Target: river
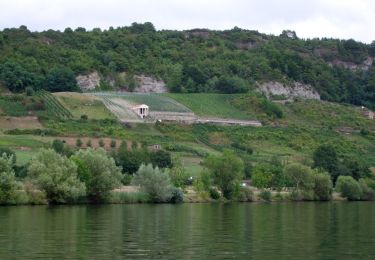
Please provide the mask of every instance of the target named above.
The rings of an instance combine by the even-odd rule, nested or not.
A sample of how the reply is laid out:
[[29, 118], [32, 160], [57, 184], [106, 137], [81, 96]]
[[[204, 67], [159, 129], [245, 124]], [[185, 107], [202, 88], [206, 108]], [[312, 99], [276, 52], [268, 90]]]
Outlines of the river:
[[303, 203], [274, 203], [186, 204], [174, 205], [136, 204], [132, 205], [30, 206], [0, 207], [0, 259], [38, 259], [42, 258], [69, 259], [221, 259], [375, 259], [375, 203], [367, 202], [307, 202]]

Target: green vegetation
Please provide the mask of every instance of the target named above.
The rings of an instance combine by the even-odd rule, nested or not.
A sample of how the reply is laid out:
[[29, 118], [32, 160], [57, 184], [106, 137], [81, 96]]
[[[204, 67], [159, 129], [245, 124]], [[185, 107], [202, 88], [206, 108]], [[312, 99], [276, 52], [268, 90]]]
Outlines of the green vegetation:
[[169, 30], [157, 31], [151, 23], [138, 24], [134, 22], [131, 26], [112, 28], [103, 31], [97, 28], [89, 31], [83, 28], [72, 29], [67, 27], [63, 32], [51, 30], [40, 32], [31, 32], [24, 26], [0, 31], [1, 46], [0, 53], [0, 79], [7, 88], [14, 92], [21, 92], [28, 86], [36, 90], [43, 89], [51, 91], [71, 91], [77, 89], [74, 78], [78, 74], [98, 71], [103, 77], [101, 89], [111, 88], [109, 82], [113, 83], [115, 88], [124, 87], [131, 91], [138, 85], [133, 75], [142, 74], [151, 75], [164, 80], [172, 92], [208, 92], [231, 93], [246, 92], [254, 87], [256, 82], [275, 81], [286, 83], [297, 81], [312, 85], [320, 94], [324, 100], [343, 102], [359, 105], [363, 105], [374, 108], [373, 102], [375, 70], [373, 66], [366, 70], [350, 70], [338, 65], [330, 67], [330, 63], [345, 62], [354, 65], [361, 65], [368, 57], [374, 57], [374, 44], [364, 44], [353, 40], [323, 39], [312, 39], [304, 40], [297, 37], [291, 39], [283, 34], [279, 36], [266, 35], [255, 31], [241, 29], [237, 27], [223, 31], [213, 31], [202, 29], [183, 31], [173, 31]]
[[360, 184], [350, 176], [339, 176], [337, 180], [337, 181], [335, 189], [341, 193], [343, 197], [345, 197], [349, 200], [360, 200], [362, 195], [362, 190]]
[[135, 175], [133, 181], [133, 183], [140, 186], [142, 191], [148, 193], [152, 201], [157, 202], [167, 202], [171, 200], [173, 196], [173, 188], [168, 172], [165, 170], [161, 170], [157, 167], [155, 168], [150, 164], [146, 165], [141, 165], [139, 169]]
[[119, 187], [121, 184], [121, 168], [117, 167], [113, 158], [109, 157], [103, 149], [99, 148], [98, 150], [89, 149], [85, 150], [80, 150], [74, 154], [71, 160], [77, 165], [78, 169], [78, 177], [86, 186], [87, 192], [87, 196], [89, 200], [96, 203], [101, 202], [105, 202], [110, 198], [110, 194], [113, 189]]
[[15, 204], [16, 202], [17, 193], [16, 193], [18, 185], [17, 184], [13, 167], [14, 162], [12, 156], [8, 157], [4, 152], [0, 157], [0, 205], [9, 204]]
[[223, 118], [246, 119], [253, 119], [255, 118], [245, 112], [238, 109], [232, 104], [232, 100], [240, 96], [236, 94], [215, 94], [211, 93], [209, 94], [205, 93], [193, 94], [170, 94], [163, 94], [176, 100], [190, 109], [195, 113], [200, 116], [215, 117]]
[[94, 96], [84, 95], [79, 93], [69, 92], [63, 92], [59, 93], [55, 93], [53, 94], [68, 111], [72, 114], [73, 118], [78, 119], [84, 117], [87, 119], [95, 119], [99, 120], [104, 119], [115, 119], [115, 118], [99, 99], [92, 97]]
[[69, 118], [73, 117], [69, 110], [66, 109], [51, 93], [43, 90], [36, 92], [36, 96], [37, 96], [42, 99], [49, 113], [53, 116], [60, 118]]
[[86, 191], [85, 186], [77, 177], [77, 168], [75, 164], [67, 158], [58, 154], [55, 151], [51, 150], [41, 150], [31, 161], [28, 167], [28, 176], [34, 180], [35, 184], [41, 191], [45, 192], [47, 200], [51, 203], [67, 203], [76, 201], [81, 197], [85, 196]]

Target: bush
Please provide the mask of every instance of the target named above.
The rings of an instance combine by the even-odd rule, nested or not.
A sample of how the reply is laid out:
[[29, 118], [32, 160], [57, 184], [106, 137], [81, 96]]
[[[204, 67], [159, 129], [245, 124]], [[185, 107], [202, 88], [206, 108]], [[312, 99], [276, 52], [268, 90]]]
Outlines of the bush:
[[185, 170], [185, 169], [181, 164], [180, 162], [176, 162], [174, 166], [169, 170], [169, 174], [172, 182], [174, 186], [178, 187], [182, 187], [181, 188], [187, 185], [189, 181], [189, 175]]
[[241, 187], [239, 191], [238, 197], [238, 201], [245, 202], [249, 202], [254, 201], [254, 194], [252, 190], [250, 188], [246, 187]]
[[375, 196], [375, 191], [367, 185], [366, 181], [364, 179], [360, 179], [359, 181], [360, 187], [361, 185], [362, 193], [361, 200], [369, 201], [374, 200]]
[[221, 196], [219, 192], [216, 188], [212, 187], [209, 189], [209, 191], [210, 197], [215, 200], [221, 199], [220, 198]]
[[182, 203], [183, 201], [184, 196], [183, 192], [181, 188], [174, 187], [172, 190], [172, 196], [170, 200], [170, 202], [175, 203]]
[[117, 167], [113, 158], [108, 157], [104, 149], [100, 148], [96, 150], [90, 148], [86, 150], [80, 150], [75, 153], [70, 159], [77, 165], [78, 169], [78, 176], [80, 180], [86, 184], [87, 191], [87, 195], [90, 201], [95, 203], [102, 202], [106, 201], [109, 197], [112, 190], [120, 186], [121, 186], [121, 178], [122, 180], [121, 168]]
[[290, 194], [290, 199], [293, 201], [302, 201], [304, 197], [302, 191], [298, 190], [293, 190]]
[[116, 140], [114, 140], [112, 139], [110, 143], [110, 147], [112, 148], [116, 148]]
[[103, 139], [100, 139], [98, 143], [100, 147], [104, 147], [105, 144], [104, 143]]
[[17, 195], [16, 193], [17, 189], [17, 184], [15, 176], [15, 173], [13, 169], [13, 161], [12, 156], [8, 157], [4, 152], [4, 154], [0, 156], [0, 204], [4, 205], [5, 204], [15, 204]]
[[265, 201], [269, 201], [267, 202], [271, 201], [272, 197], [272, 195], [270, 191], [268, 190], [262, 190], [259, 195], [260, 198]]
[[239, 181], [243, 178], [244, 165], [242, 160], [235, 155], [232, 151], [225, 150], [222, 156], [211, 156], [207, 158], [204, 162], [205, 166], [209, 169], [215, 184], [219, 187], [222, 193], [225, 198], [230, 199], [233, 195], [237, 186]]
[[31, 161], [28, 168], [28, 174], [34, 181], [38, 188], [46, 193], [47, 200], [51, 203], [67, 203], [76, 201], [80, 197], [84, 196], [86, 191], [85, 186], [77, 177], [77, 169], [76, 165], [64, 156], [60, 155], [51, 149], [42, 149]]
[[253, 168], [252, 176], [251, 181], [252, 179], [252, 184], [254, 187], [263, 188], [275, 188], [273, 187], [279, 188], [283, 187], [285, 184], [286, 178], [285, 180], [285, 175], [280, 165], [266, 163], [262, 163], [257, 165]]
[[16, 163], [16, 155], [14, 151], [6, 147], [0, 147], [0, 156], [1, 158], [3, 154], [5, 154], [7, 158], [12, 158], [12, 162], [14, 166]]
[[63, 154], [64, 149], [64, 145], [63, 141], [62, 141], [58, 139], [54, 139], [52, 143], [52, 147], [54, 151], [60, 154]]
[[125, 174], [127, 173], [123, 174], [122, 180], [121, 181], [123, 185], [129, 185], [131, 183], [133, 176], [130, 174]]
[[30, 87], [26, 87], [25, 90], [27, 96], [33, 96], [34, 94], [35, 93], [33, 88], [29, 86]]
[[158, 150], [158, 151], [150, 153], [150, 160], [152, 164], [154, 167], [165, 168], [170, 168], [173, 166], [171, 156], [169, 152], [162, 150]]
[[47, 201], [45, 192], [38, 190], [36, 186], [31, 183], [33, 182], [26, 182], [24, 185], [24, 189], [26, 193], [27, 197], [27, 203], [33, 205], [43, 205], [48, 203]]
[[88, 116], [86, 114], [82, 114], [84, 115], [81, 115], [80, 119], [81, 117], [81, 120], [86, 121], [88, 120]]
[[285, 167], [284, 171], [286, 176], [291, 182], [294, 188], [298, 190], [306, 190], [304, 191], [311, 190], [314, 186], [314, 180], [311, 168], [307, 166], [297, 163], [293, 163], [295, 164], [290, 164]]
[[173, 188], [168, 172], [166, 170], [162, 170], [157, 167], [155, 168], [150, 164], [146, 165], [142, 164], [133, 179], [133, 184], [141, 186], [141, 190], [149, 194], [152, 201], [155, 202], [168, 202], [172, 198], [172, 194]]
[[77, 139], [76, 140], [76, 145], [77, 147], [81, 147], [83, 144], [82, 140], [79, 138]]
[[363, 195], [362, 189], [359, 183], [354, 179], [350, 176], [339, 176], [335, 187], [336, 191], [340, 192], [342, 196], [348, 199], [349, 200], [360, 200], [362, 195]]
[[327, 201], [331, 199], [332, 193], [332, 186], [333, 188], [332, 182], [328, 173], [318, 173], [314, 175], [314, 189], [315, 199], [318, 200], [323, 201]]
[[91, 139], [89, 139], [86, 144], [87, 147], [92, 147], [92, 143]]

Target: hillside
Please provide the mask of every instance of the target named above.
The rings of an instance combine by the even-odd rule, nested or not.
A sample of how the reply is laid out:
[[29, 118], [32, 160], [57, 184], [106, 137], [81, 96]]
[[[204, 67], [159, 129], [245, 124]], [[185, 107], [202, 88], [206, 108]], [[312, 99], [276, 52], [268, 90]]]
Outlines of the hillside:
[[[160, 123], [150, 124], [136, 123], [121, 125], [114, 116], [96, 95], [65, 92], [46, 96], [55, 98], [52, 105], [41, 107], [37, 106], [43, 97], [38, 94], [30, 97], [22, 94], [2, 96], [0, 107], [3, 112], [0, 118], [1, 126], [0, 147], [7, 147], [16, 151], [19, 164], [27, 163], [35, 151], [42, 147], [48, 147], [54, 139], [64, 140], [71, 149], [77, 149], [76, 144], [77, 139], [84, 140], [82, 148], [87, 146], [88, 140], [95, 147], [99, 147], [99, 142], [102, 138], [106, 143], [106, 149], [111, 150], [109, 146], [110, 140], [116, 140], [118, 148], [120, 141], [126, 141], [129, 148], [134, 143], [146, 147], [157, 143], [181, 160], [184, 167], [191, 174], [197, 175], [203, 167], [199, 164], [208, 154], [219, 154], [225, 149], [230, 149], [246, 161], [256, 164], [278, 158], [285, 162], [311, 162], [313, 150], [322, 144], [331, 144], [337, 151], [339, 155], [345, 158], [353, 158], [369, 166], [375, 166], [375, 121], [364, 117], [359, 107], [328, 102], [303, 100], [281, 104], [271, 103], [258, 94], [146, 94], [132, 94], [122, 95], [125, 99], [143, 101], [166, 108], [175, 108], [170, 106], [164, 106], [160, 100], [167, 100], [179, 108], [183, 107], [203, 117], [213, 117], [248, 119], [259, 119], [265, 124], [261, 127], [219, 126], [204, 124], [189, 125], [174, 123]], [[273, 112], [275, 107], [282, 112], [279, 118]], [[102, 93], [111, 96], [118, 99], [114, 93]], [[67, 118], [65, 114], [72, 115]]]
[[[28, 86], [37, 89], [45, 89], [52, 92], [78, 90], [76, 76], [89, 75], [87, 80], [102, 90], [125, 89], [131, 91], [138, 88], [139, 79], [147, 80], [147, 84], [158, 78], [154, 83], [162, 90], [165, 83], [169, 92], [194, 92], [241, 93], [271, 82], [281, 83], [287, 86], [312, 86], [323, 100], [348, 103], [375, 108], [374, 98], [375, 92], [375, 67], [373, 63], [375, 52], [375, 44], [365, 44], [352, 40], [324, 39], [301, 39], [293, 32], [285, 31], [279, 36], [267, 35], [255, 31], [236, 28], [224, 31], [215, 31], [200, 29], [181, 31], [156, 31], [151, 23], [135, 24], [126, 27], [112, 28], [108, 30], [94, 29], [88, 32], [83, 28], [66, 28], [63, 32], [51, 30], [40, 32], [31, 32], [25, 27], [0, 30], [0, 83], [14, 92], [21, 92]], [[154, 77], [146, 79], [144, 75]]]

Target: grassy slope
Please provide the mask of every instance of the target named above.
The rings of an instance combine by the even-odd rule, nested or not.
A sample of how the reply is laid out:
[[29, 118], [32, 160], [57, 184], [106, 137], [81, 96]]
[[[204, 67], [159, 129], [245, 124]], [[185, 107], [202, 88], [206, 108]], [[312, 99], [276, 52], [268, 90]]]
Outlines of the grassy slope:
[[170, 93], [166, 94], [162, 94], [167, 96], [176, 100], [189, 108], [195, 113], [200, 116], [213, 117], [225, 118], [244, 119], [254, 119], [254, 117], [236, 108], [230, 104], [230, 100], [238, 96], [239, 95], [233, 94], [224, 94], [202, 93], [180, 94], [175, 94]]
[[79, 118], [83, 115], [87, 115], [91, 119], [115, 119], [112, 113], [110, 113], [100, 100], [92, 96], [71, 92], [61, 92], [57, 93], [52, 94], [63, 104], [62, 105], [66, 108], [72, 113], [74, 118]]

